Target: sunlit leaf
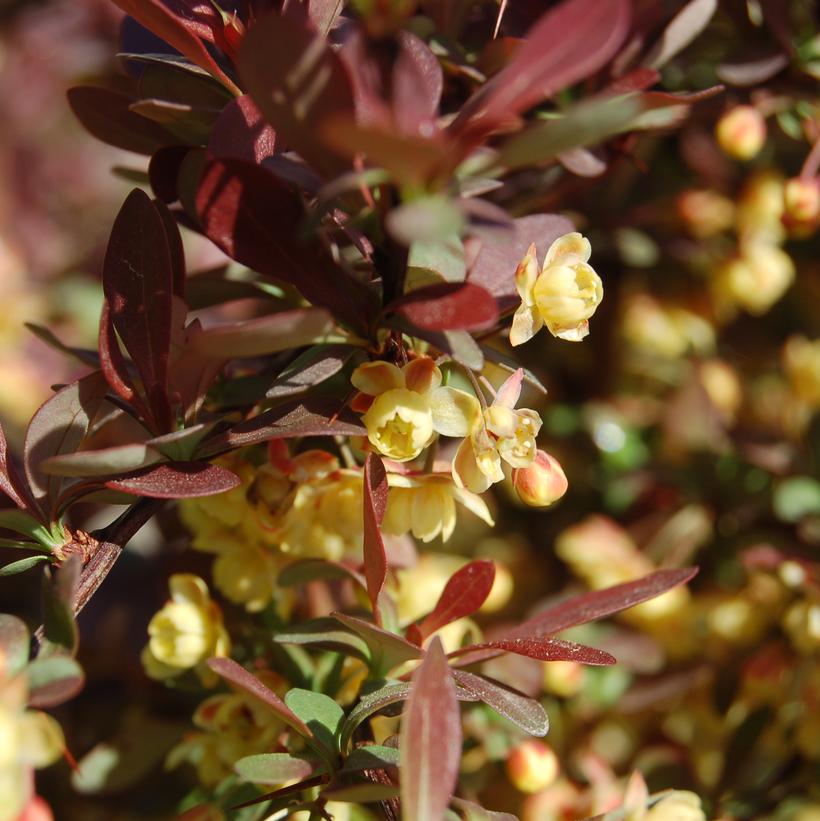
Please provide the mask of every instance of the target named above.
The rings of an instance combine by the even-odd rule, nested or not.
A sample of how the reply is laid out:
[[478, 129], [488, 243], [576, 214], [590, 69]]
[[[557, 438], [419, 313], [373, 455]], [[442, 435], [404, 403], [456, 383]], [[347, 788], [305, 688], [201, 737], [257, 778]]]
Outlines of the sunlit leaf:
[[247, 756], [238, 760], [234, 765], [234, 769], [243, 780], [259, 784], [274, 785], [279, 785], [295, 780], [302, 780], [309, 777], [316, 769], [319, 762], [302, 757], [285, 753], [269, 753]]
[[218, 465], [212, 465], [205, 462], [191, 461], [193, 462], [170, 462], [141, 470], [131, 475], [105, 481], [105, 486], [113, 490], [151, 498], [168, 499], [190, 498], [213, 495], [233, 489], [240, 484], [240, 479], [232, 472]]

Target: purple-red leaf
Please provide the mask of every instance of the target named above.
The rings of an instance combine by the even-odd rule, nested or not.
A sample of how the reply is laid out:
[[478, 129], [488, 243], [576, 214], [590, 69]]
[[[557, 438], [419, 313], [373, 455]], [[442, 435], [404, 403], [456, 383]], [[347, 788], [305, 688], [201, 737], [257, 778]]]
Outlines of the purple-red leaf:
[[236, 158], [259, 164], [265, 159], [273, 155], [276, 144], [276, 132], [264, 119], [253, 99], [247, 94], [233, 100], [223, 109], [214, 125], [208, 145], [208, 154], [215, 158]]
[[427, 45], [420, 38], [408, 31], [401, 31], [398, 36], [398, 53], [393, 69], [392, 96], [393, 119], [399, 131], [405, 134], [429, 137], [438, 130], [436, 120], [443, 87], [443, 74], [439, 61]]
[[349, 161], [333, 151], [322, 137], [323, 124], [337, 114], [352, 114], [354, 107], [350, 82], [339, 59], [322, 36], [300, 21], [288, 16], [271, 14], [252, 27], [243, 40], [238, 59], [239, 70], [245, 85], [264, 115], [288, 148], [294, 150], [317, 172], [330, 179], [351, 168]]
[[469, 563], [459, 570], [450, 578], [432, 612], [424, 618], [418, 628], [423, 639], [442, 627], [456, 620], [470, 615], [478, 610], [490, 594], [495, 577], [495, 566], [491, 560], [478, 560]]
[[506, 634], [507, 638], [538, 637], [557, 633], [576, 625], [607, 617], [660, 595], [671, 589], [692, 579], [698, 572], [697, 568], [661, 569], [640, 579], [604, 589], [575, 596], [545, 609]]
[[[198, 8], [200, 19], [190, 15], [188, 4], [183, 4], [177, 13], [159, 0], [115, 0], [116, 5], [191, 61], [210, 73], [235, 95], [241, 94], [240, 90], [218, 65], [200, 38], [202, 35], [213, 42], [213, 26], [218, 25], [219, 15], [204, 3]], [[205, 21], [200, 18], [202, 10], [207, 8]]]
[[462, 751], [462, 733], [460, 713], [454, 682], [440, 640], [435, 638], [422, 662], [413, 674], [411, 691], [402, 720], [400, 738], [402, 818], [406, 821], [442, 821], [456, 787]]
[[453, 670], [453, 677], [458, 684], [530, 735], [541, 737], [547, 735], [549, 728], [549, 719], [547, 713], [538, 701], [491, 679], [471, 673], [465, 670]]
[[611, 665], [618, 662], [612, 655], [598, 649], [575, 643], [552, 638], [522, 638], [510, 636], [458, 649], [450, 654], [452, 658], [469, 654], [472, 664], [472, 653], [487, 650], [497, 650], [503, 652], [508, 652], [542, 661], [571, 661], [591, 665]]
[[274, 174], [262, 167], [237, 159], [212, 161], [205, 169], [196, 196], [196, 207], [204, 231], [226, 254], [258, 272], [293, 285], [314, 305], [326, 307], [339, 318], [358, 329], [366, 328], [375, 307], [372, 292], [333, 261], [320, 242], [305, 239], [300, 241], [304, 212], [301, 202]]
[[[124, 203], [113, 225], [105, 258], [103, 272], [103, 289], [110, 308], [112, 323], [133, 361], [142, 381], [147, 401], [158, 427], [167, 430], [171, 424], [171, 409], [167, 393], [169, 356], [171, 337], [174, 272], [164, 221], [148, 196], [139, 189], [134, 189]], [[110, 356], [116, 346], [107, 340], [107, 349]]]
[[24, 465], [29, 487], [35, 500], [48, 512], [53, 512], [63, 481], [60, 477], [50, 476], [41, 471], [39, 464], [49, 457], [75, 452], [80, 446], [105, 397], [107, 385], [101, 373], [97, 371], [63, 388], [40, 407], [30, 421], [26, 434], [24, 448]]
[[662, 67], [694, 40], [707, 25], [717, 9], [717, 0], [690, 0], [672, 19], [662, 33], [659, 39], [643, 63], [656, 70]]
[[276, 714], [281, 719], [305, 738], [313, 739], [313, 732], [285, 703], [278, 695], [252, 674], [232, 659], [220, 657], [214, 657], [207, 660], [208, 666], [215, 672], [231, 684], [248, 694], [260, 700]]
[[364, 573], [367, 585], [367, 591], [375, 617], [380, 622], [378, 599], [385, 582], [387, 573], [387, 558], [380, 528], [385, 512], [387, 504], [388, 489], [386, 472], [381, 459], [371, 452], [367, 458], [364, 466], [363, 521], [363, 553]]
[[518, 48], [511, 62], [470, 98], [450, 127], [451, 133], [470, 144], [543, 100], [597, 72], [614, 56], [628, 31], [630, 18], [630, 0], [566, 0], [545, 13], [527, 34], [526, 42]]
[[392, 303], [386, 310], [399, 313], [416, 327], [432, 331], [451, 330], [485, 330], [495, 325], [498, 319], [498, 311], [494, 297], [484, 288], [471, 282], [463, 283], [440, 283], [416, 289]]
[[230, 490], [240, 485], [240, 479], [233, 473], [223, 467], [202, 462], [170, 462], [154, 467], [149, 467], [127, 476], [107, 481], [104, 485], [110, 489], [130, 494], [153, 498], [176, 499], [209, 496]]
[[103, 142], [121, 149], [144, 155], [151, 155], [161, 148], [179, 143], [179, 139], [162, 125], [134, 112], [130, 108], [137, 98], [105, 87], [73, 87], [67, 92], [68, 102], [74, 114], [86, 130]]
[[11, 458], [2, 425], [0, 425], [0, 491], [10, 498], [17, 507], [32, 514], [36, 518], [40, 518], [40, 513], [28, 487], [16, 467]]

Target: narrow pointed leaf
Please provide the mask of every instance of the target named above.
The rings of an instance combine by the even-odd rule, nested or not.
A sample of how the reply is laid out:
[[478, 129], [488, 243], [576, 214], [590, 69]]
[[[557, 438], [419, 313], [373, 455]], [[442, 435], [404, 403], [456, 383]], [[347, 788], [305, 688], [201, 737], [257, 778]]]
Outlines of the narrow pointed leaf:
[[43, 633], [48, 644], [67, 652], [72, 656], [76, 653], [79, 641], [79, 636], [75, 616], [76, 595], [80, 579], [81, 563], [79, 556], [74, 555], [60, 565], [52, 572], [48, 570], [43, 574], [42, 587]]
[[386, 510], [388, 491], [386, 471], [380, 458], [372, 453], [367, 456], [364, 468], [363, 519], [363, 551], [364, 573], [367, 585], [367, 590], [373, 611], [378, 622], [379, 618], [378, 598], [385, 582], [387, 573], [387, 558], [380, 528]]
[[420, 648], [398, 635], [389, 632], [371, 623], [359, 618], [340, 613], [331, 614], [343, 624], [360, 635], [368, 645], [371, 651], [372, 665], [376, 670], [387, 672], [408, 660], [417, 659], [422, 654]]
[[303, 559], [289, 564], [283, 569], [278, 578], [278, 584], [285, 587], [303, 585], [315, 581], [321, 581], [349, 579], [366, 591], [366, 581], [362, 575], [343, 564], [334, 561], [322, 559]]
[[241, 779], [258, 784], [273, 785], [279, 785], [295, 780], [302, 780], [312, 775], [319, 765], [319, 761], [284, 753], [271, 753], [247, 756], [238, 760], [234, 765], [234, 769]]
[[355, 656], [365, 661], [369, 661], [370, 653], [368, 646], [359, 635], [341, 628], [337, 620], [330, 618], [319, 618], [301, 624], [295, 625], [275, 634], [272, 639], [277, 643], [309, 646]]
[[105, 486], [110, 489], [130, 494], [162, 499], [177, 499], [209, 496], [230, 490], [240, 485], [240, 479], [232, 472], [220, 466], [196, 461], [192, 462], [171, 462], [147, 468], [131, 475], [105, 481]]
[[718, 5], [717, 0], [690, 0], [677, 13], [665, 28], [656, 44], [643, 62], [644, 65], [656, 70], [662, 67], [694, 40], [707, 25], [716, 11]]
[[162, 454], [144, 443], [123, 445], [92, 451], [85, 451], [48, 458], [41, 463], [41, 469], [48, 474], [69, 477], [81, 477], [102, 476], [133, 471], [164, 460]]
[[498, 319], [498, 311], [495, 300], [487, 290], [472, 282], [462, 283], [440, 283], [416, 289], [392, 303], [386, 310], [398, 312], [416, 327], [435, 331], [446, 330], [485, 330], [495, 325]]
[[542, 661], [572, 661], [589, 665], [612, 665], [618, 661], [610, 654], [592, 647], [552, 638], [511, 638], [507, 637], [473, 645], [453, 651], [450, 656], [454, 658], [461, 656], [471, 657], [473, 653], [488, 650], [496, 650], [513, 653]]
[[266, 394], [266, 398], [280, 398], [301, 393], [331, 378], [343, 370], [347, 363], [358, 354], [358, 349], [348, 345], [336, 344], [338, 345], [317, 345], [298, 357], [277, 378]]
[[435, 637], [422, 663], [413, 674], [411, 691], [402, 720], [400, 739], [402, 770], [401, 786], [402, 814], [403, 821], [442, 821], [455, 791], [462, 751], [462, 733], [460, 712], [450, 668], [439, 639]]
[[442, 627], [458, 619], [472, 614], [478, 610], [490, 594], [495, 577], [495, 567], [493, 562], [488, 560], [478, 560], [469, 563], [458, 571], [450, 578], [433, 610], [419, 625], [422, 640]]
[[17, 560], [6, 565], [0, 568], [0, 578], [4, 578], [22, 573], [40, 564], [46, 563], [51, 561], [51, 557], [44, 555], [34, 555]]

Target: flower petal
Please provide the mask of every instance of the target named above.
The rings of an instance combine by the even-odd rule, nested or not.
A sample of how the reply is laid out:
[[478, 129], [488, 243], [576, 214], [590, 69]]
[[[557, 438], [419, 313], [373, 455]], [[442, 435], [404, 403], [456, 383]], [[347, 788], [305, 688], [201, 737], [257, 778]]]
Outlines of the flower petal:
[[426, 393], [440, 386], [442, 381], [442, 373], [431, 357], [420, 357], [405, 365], [402, 371], [407, 388], [422, 393]]
[[511, 345], [516, 346], [520, 345], [532, 338], [543, 325], [543, 321], [533, 306], [522, 304], [515, 313], [512, 324], [509, 337]]
[[468, 510], [478, 517], [488, 525], [493, 526], [494, 520], [486, 503], [481, 496], [464, 488], [458, 487], [454, 489], [454, 496], [456, 500]]
[[[573, 257], [575, 262], [587, 262], [591, 255], [591, 245], [588, 239], [578, 232], [571, 232], [556, 239], [547, 251], [542, 270], [546, 268], [560, 258], [565, 257]], [[572, 261], [562, 262], [562, 264], [572, 264]]]
[[589, 333], [589, 320], [584, 320], [574, 327], [570, 328], [562, 328], [558, 326], [547, 325], [549, 330], [555, 337], [568, 341], [572, 341], [581, 342]]
[[481, 416], [481, 407], [475, 396], [464, 391], [448, 386], [435, 388], [430, 395], [430, 405], [433, 417], [433, 427], [435, 431], [444, 436], [457, 437], [465, 437], [480, 424]]
[[405, 382], [403, 373], [395, 364], [383, 361], [376, 361], [362, 364], [356, 368], [351, 376], [351, 381], [354, 387], [366, 394], [373, 396], [377, 396], [389, 390], [405, 387]]
[[516, 287], [520, 297], [525, 304], [532, 304], [532, 289], [538, 274], [536, 250], [535, 244], [531, 244], [527, 252], [518, 265], [514, 274]]
[[485, 491], [491, 486], [492, 482], [480, 469], [477, 461], [471, 439], [464, 439], [458, 449], [452, 465], [452, 474], [457, 488], [464, 488], [475, 493], [481, 493]]
[[520, 397], [524, 373], [523, 369], [521, 367], [508, 377], [498, 390], [493, 404], [497, 404], [509, 408], [514, 408]]

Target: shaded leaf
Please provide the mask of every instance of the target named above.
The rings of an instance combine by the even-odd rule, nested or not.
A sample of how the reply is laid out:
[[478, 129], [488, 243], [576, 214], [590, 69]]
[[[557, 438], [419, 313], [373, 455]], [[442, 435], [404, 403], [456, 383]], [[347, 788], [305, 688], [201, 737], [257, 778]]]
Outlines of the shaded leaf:
[[154, 467], [149, 467], [133, 474], [106, 481], [104, 485], [110, 489], [136, 495], [164, 499], [177, 499], [207, 496], [228, 491], [238, 486], [242, 482], [234, 473], [220, 466], [197, 461], [190, 462], [171, 462]]
[[14, 509], [1, 509], [0, 514], [0, 529], [10, 530], [34, 540], [40, 544], [49, 548], [61, 544], [61, 540], [55, 538], [55, 534], [34, 517], [22, 510]]
[[461, 231], [464, 221], [463, 213], [454, 201], [444, 196], [430, 196], [404, 203], [391, 210], [385, 219], [385, 225], [394, 238], [403, 244], [409, 246], [415, 242], [431, 242], [445, 239]]
[[74, 659], [66, 655], [57, 654], [42, 658], [38, 658], [31, 662], [26, 669], [26, 673], [30, 688], [29, 701], [30, 706], [42, 709], [56, 706], [74, 697], [83, 687], [85, 678], [82, 668]]
[[35, 555], [20, 559], [3, 566], [0, 570], [0, 578], [12, 576], [25, 572], [37, 565], [52, 561], [50, 557], [45, 555]]
[[332, 618], [318, 618], [310, 621], [295, 625], [277, 633], [273, 636], [273, 640], [277, 643], [309, 646], [355, 656], [365, 661], [369, 661], [370, 655], [368, 645], [356, 634], [340, 628], [338, 621]]
[[414, 327], [435, 331], [458, 330], [479, 331], [493, 327], [498, 319], [498, 311], [494, 297], [482, 287], [470, 282], [462, 283], [444, 283], [427, 286], [414, 290], [389, 305], [386, 310], [395, 311], [399, 313], [412, 323]]
[[717, 76], [720, 80], [731, 85], [740, 86], [753, 86], [766, 82], [786, 68], [790, 63], [790, 56], [780, 51], [752, 60], [733, 63], [724, 63], [716, 67]]
[[344, 718], [344, 712], [335, 700], [324, 694], [299, 688], [293, 688], [285, 694], [285, 703], [311, 730], [314, 738], [327, 751], [332, 754], [338, 752], [338, 738]]
[[354, 733], [358, 726], [372, 716], [389, 706], [406, 699], [412, 686], [408, 683], [402, 682], [400, 683], [388, 684], [373, 692], [363, 695], [358, 703], [348, 715], [343, 724], [340, 735], [340, 749], [344, 753], [347, 749]]
[[266, 398], [278, 398], [303, 392], [322, 383], [339, 373], [351, 359], [358, 353], [358, 349], [352, 346], [340, 344], [336, 345], [320, 345], [309, 349], [294, 360], [276, 379], [274, 383], [266, 393]]
[[313, 774], [319, 762], [294, 755], [283, 753], [270, 753], [249, 756], [239, 759], [234, 765], [234, 769], [243, 780], [260, 784], [273, 785], [282, 784], [295, 780], [302, 780]]
[[511, 814], [505, 812], [491, 811], [472, 802], [459, 798], [454, 798], [451, 803], [462, 812], [465, 821], [518, 821], [517, 817]]
[[270, 14], [252, 27], [243, 40], [238, 59], [239, 70], [245, 85], [266, 118], [289, 148], [296, 151], [310, 166], [328, 179], [350, 168], [349, 162], [331, 149], [322, 138], [322, 126], [334, 115], [353, 112], [353, 98], [349, 80], [341, 63], [322, 36], [292, 17]]
[[321, 581], [350, 579], [360, 586], [362, 590], [366, 590], [366, 581], [361, 574], [338, 562], [322, 559], [302, 559], [287, 565], [280, 574], [277, 580], [278, 585], [283, 587], [303, 585], [315, 581]]
[[323, 796], [334, 802], [365, 803], [382, 802], [394, 798], [400, 793], [397, 786], [375, 783], [371, 781], [362, 782], [323, 790]]
[[341, 772], [359, 771], [366, 769], [379, 769], [387, 767], [399, 767], [399, 749], [379, 745], [367, 745], [355, 748], [346, 758]]
[[258, 679], [236, 662], [229, 658], [209, 658], [206, 663], [213, 671], [244, 692], [260, 700], [291, 728], [307, 739], [312, 739], [313, 734], [309, 727], [290, 709], [281, 698]]
[[644, 65], [656, 70], [661, 68], [695, 39], [707, 25], [717, 9], [717, 0], [690, 0], [673, 18], [665, 28], [656, 44], [644, 60]]
[[5, 676], [13, 677], [23, 669], [28, 662], [30, 647], [30, 637], [28, 629], [24, 622], [15, 616], [7, 614], [0, 614], [0, 651], [3, 655], [4, 671]]
[[483, 676], [479, 676], [464, 670], [453, 670], [453, 677], [459, 685], [530, 735], [541, 737], [547, 735], [549, 728], [549, 719], [547, 713], [539, 702], [519, 692]]
[[41, 463], [41, 469], [48, 474], [69, 477], [83, 477], [102, 476], [129, 472], [163, 460], [162, 454], [144, 443], [135, 443], [116, 446], [93, 451], [84, 451], [48, 458]]
[[36, 516], [41, 514], [37, 504], [33, 498], [31, 492], [16, 467], [9, 452], [4, 430], [0, 424], [0, 491], [10, 498], [17, 507]]
[[256, 104], [249, 95], [244, 95], [231, 101], [221, 112], [213, 127], [207, 147], [209, 155], [215, 158], [235, 158], [259, 164], [265, 159], [273, 155], [276, 147], [276, 132], [264, 119]]
[[457, 235], [452, 237], [428, 242], [414, 242], [410, 247], [408, 258], [408, 278], [418, 275], [422, 275], [431, 272], [449, 282], [460, 282], [464, 280], [466, 273], [466, 265], [463, 244]]
[[69, 346], [64, 343], [49, 329], [36, 323], [26, 322], [25, 326], [29, 330], [40, 340], [54, 349], [75, 358], [87, 366], [97, 370], [100, 366], [99, 357], [96, 351], [89, 349], [80, 348]]
[[422, 662], [413, 674], [411, 691], [402, 718], [400, 740], [402, 771], [401, 784], [402, 818], [406, 821], [442, 821], [455, 789], [462, 752], [462, 733], [460, 713], [453, 680], [440, 640], [435, 637]]
[[416, 327], [399, 314], [388, 319], [385, 324], [410, 335], [429, 342], [442, 352], [449, 355], [456, 361], [473, 370], [480, 371], [484, 363], [484, 356], [481, 349], [469, 332], [462, 330], [453, 330], [437, 331]]
[[340, 613], [332, 613], [333, 617], [337, 619], [344, 625], [358, 634], [367, 644], [370, 649], [371, 665], [374, 670], [382, 672], [387, 672], [406, 661], [419, 658], [421, 654], [420, 648], [398, 635], [389, 632], [371, 623], [355, 617]]
[[109, 386], [117, 396], [129, 403], [148, 423], [151, 419], [151, 414], [141, 397], [136, 391], [128, 366], [120, 349], [112, 320], [110, 306], [105, 298], [102, 305], [100, 320], [99, 347], [100, 364], [102, 372]]
[[381, 459], [375, 453], [369, 453], [365, 462], [363, 474], [364, 491], [363, 496], [363, 560], [367, 591], [376, 620], [380, 621], [378, 599], [387, 577], [387, 558], [380, 528], [387, 507], [388, 488], [386, 472]]
[[448, 581], [432, 612], [422, 620], [418, 628], [423, 640], [440, 628], [456, 620], [470, 615], [478, 610], [490, 594], [495, 577], [495, 566], [491, 560], [478, 560], [469, 563], [457, 571]]
[[398, 130], [404, 133], [428, 137], [437, 129], [436, 120], [443, 87], [443, 74], [439, 61], [424, 41], [407, 30], [397, 33], [398, 51], [393, 67], [392, 94], [393, 118]]
[[42, 586], [43, 633], [49, 648], [62, 648], [73, 656], [76, 652], [79, 640], [74, 608], [80, 576], [81, 564], [79, 556], [74, 555], [57, 567], [54, 572], [47, 570], [43, 575]]

